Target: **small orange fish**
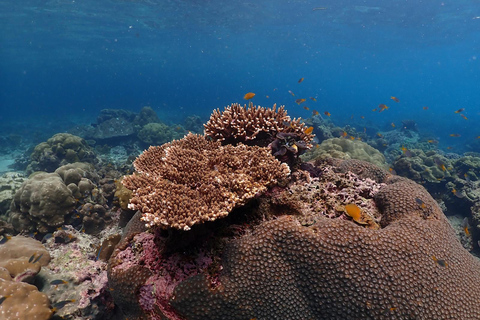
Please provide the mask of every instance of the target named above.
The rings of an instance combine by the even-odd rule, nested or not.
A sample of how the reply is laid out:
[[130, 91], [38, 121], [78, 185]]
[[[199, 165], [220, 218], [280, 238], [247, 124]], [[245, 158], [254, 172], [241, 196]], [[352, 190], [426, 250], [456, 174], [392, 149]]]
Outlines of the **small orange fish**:
[[317, 110], [313, 110], [312, 114], [315, 116], [315, 115], [319, 115], [319, 112]]
[[356, 139], [355, 138], [354, 136], [350, 136], [350, 138], [352, 141]]
[[391, 125], [394, 129], [396, 127], [394, 123], [392, 121]]
[[295, 102], [299, 105], [307, 100], [305, 99], [296, 99]]
[[347, 135], [348, 135], [346, 131], [342, 131], [344, 132], [340, 135], [343, 137], [347, 137]]
[[312, 133], [314, 128], [312, 127], [314, 126], [311, 126], [307, 128], [304, 130], [304, 133], [308, 135]]
[[327, 111], [325, 111], [324, 114], [329, 117], [332, 115]]
[[446, 149], [450, 150], [454, 148], [452, 146], [448, 146]]
[[396, 175], [396, 172], [393, 168], [389, 167], [389, 172], [392, 174]]
[[457, 191], [454, 187], [452, 190], [452, 192], [455, 196], [457, 192]]
[[377, 108], [372, 109], [373, 112], [376, 112], [377, 110]]
[[362, 224], [366, 224], [366, 223], [362, 218], [362, 213], [361, 209], [357, 205], [352, 203], [353, 204], [348, 204], [345, 206], [345, 210], [346, 214], [352, 218], [355, 222]]
[[475, 138], [476, 139], [480, 139], [480, 135]]
[[426, 142], [433, 144], [438, 144], [439, 142], [438, 141], [434, 139], [431, 139]]
[[381, 138], [384, 136], [380, 133], [377, 133], [376, 135]]
[[306, 110], [309, 110], [309, 107], [306, 106], [302, 107]]
[[293, 96], [295, 96], [295, 94], [290, 90], [287, 91]]
[[365, 119], [365, 117], [363, 115], [359, 118], [364, 119]]
[[462, 226], [466, 235], [469, 236], [470, 236], [470, 232], [469, 229], [470, 227], [469, 222], [467, 217], [466, 217], [463, 219]]
[[401, 101], [397, 98], [393, 96], [392, 96], [389, 98], [398, 103], [399, 102]]
[[464, 114], [460, 114], [460, 115], [463, 119], [468, 120], [468, 119]]
[[430, 107], [425, 106], [421, 109], [426, 110], [430, 109], [428, 108]]
[[245, 94], [244, 97], [245, 100], [248, 100], [254, 97], [255, 95], [255, 93], [251, 92], [249, 92]]
[[379, 104], [378, 109], [379, 112], [384, 112], [382, 111], [387, 110], [390, 108], [384, 104]]
[[310, 97], [311, 100], [316, 102], [318, 100], [316, 98], [312, 97]]
[[455, 133], [454, 134], [450, 134], [451, 137], [459, 137], [462, 135]]
[[304, 78], [303, 77], [299, 79], [298, 82], [299, 83], [303, 82]]
[[269, 95], [266, 95], [267, 100], [269, 97]]
[[455, 113], [460, 113], [464, 111], [465, 109], [466, 108], [461, 108], [457, 110], [456, 109]]

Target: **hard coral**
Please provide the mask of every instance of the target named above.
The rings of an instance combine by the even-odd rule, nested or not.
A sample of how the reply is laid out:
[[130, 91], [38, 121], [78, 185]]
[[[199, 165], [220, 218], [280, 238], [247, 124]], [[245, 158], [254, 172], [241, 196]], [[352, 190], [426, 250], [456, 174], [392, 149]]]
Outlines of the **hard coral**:
[[344, 138], [331, 138], [333, 139], [324, 140], [318, 147], [311, 150], [301, 157], [304, 161], [308, 161], [318, 159], [332, 158], [347, 159], [356, 159], [370, 162], [380, 167], [386, 167], [386, 161], [384, 156], [380, 152], [363, 141], [346, 139]]
[[134, 164], [137, 174], [125, 177], [122, 182], [127, 188], [133, 191], [130, 208], [142, 211], [144, 220], [149, 226], [172, 227], [178, 229], [188, 230], [194, 225], [226, 216], [235, 207], [243, 204], [260, 192], [265, 191], [268, 186], [287, 177], [290, 171], [287, 165], [282, 164], [271, 155], [269, 149], [255, 146], [246, 146], [242, 144], [235, 146], [221, 146], [219, 142], [208, 141], [203, 136], [190, 134], [180, 140], [176, 140], [158, 147], [151, 147], [135, 160]]
[[[407, 179], [395, 176], [369, 163], [357, 160], [329, 160], [319, 164], [323, 173], [317, 178], [296, 179], [285, 189], [277, 188], [262, 196], [253, 205], [239, 209], [242, 217], [262, 216], [242, 232], [229, 236], [219, 231], [225, 228], [245, 228], [245, 224], [231, 225], [234, 214], [227, 216], [223, 224], [202, 233], [191, 231], [193, 245], [176, 247], [176, 243], [184, 241], [186, 233], [169, 233], [169, 240], [157, 230], [155, 234], [142, 232], [123, 238], [123, 244], [117, 248], [110, 262], [110, 275], [116, 288], [131, 288], [135, 297], [118, 301], [128, 308], [136, 308], [137, 317], [164, 319], [276, 319], [480, 319], [480, 302], [471, 298], [480, 294], [480, 263], [462, 247], [438, 205], [422, 187]], [[342, 207], [354, 203], [379, 224], [380, 228], [373, 229], [358, 223], [344, 214]]]
[[66, 133], [60, 133], [53, 136], [45, 142], [38, 144], [34, 149], [30, 157], [31, 161], [26, 169], [27, 173], [31, 173], [35, 171], [43, 171], [52, 172], [60, 166], [69, 163], [80, 162], [86, 162], [93, 163], [97, 161], [95, 154], [91, 147], [87, 144], [85, 140], [80, 137]]
[[295, 133], [310, 148], [314, 135], [305, 133], [306, 126], [298, 119], [291, 120], [283, 106], [277, 108], [275, 104], [272, 108], [266, 108], [250, 104], [249, 107], [235, 103], [226, 107], [222, 112], [218, 109], [213, 111], [209, 121], [204, 125], [205, 129], [205, 136], [215, 141], [220, 141], [223, 145], [228, 144], [236, 144], [240, 142], [250, 145], [266, 146], [273, 141], [278, 133]]
[[2, 298], [2, 303], [0, 303], [0, 319], [11, 320], [50, 319], [53, 313], [50, 307], [50, 303], [48, 298], [44, 293], [40, 293], [36, 287], [25, 282], [33, 283], [33, 280], [40, 270], [41, 266], [47, 265], [51, 259], [49, 253], [40, 242], [33, 239], [21, 236], [16, 236], [0, 246], [0, 298]]
[[[260, 224], [253, 232], [234, 241], [227, 247], [222, 270], [215, 286], [202, 274], [189, 278], [176, 286], [171, 302], [180, 315], [188, 319], [271, 319], [275, 318], [292, 319], [457, 319], [480, 317], [480, 303], [470, 298], [480, 293], [477, 283], [480, 279], [480, 263], [461, 246], [448, 222], [438, 206], [423, 188], [410, 181], [385, 174], [385, 184], [373, 195], [382, 228], [377, 230], [366, 228], [346, 219], [325, 217], [321, 212], [311, 224], [301, 223], [301, 216], [288, 215]], [[303, 192], [319, 193], [323, 191], [313, 187], [303, 189]], [[333, 181], [341, 186], [341, 175]], [[298, 194], [299, 201], [305, 198], [306, 194]], [[442, 301], [442, 307], [438, 308], [438, 301]], [[420, 206], [417, 197], [424, 205]]]

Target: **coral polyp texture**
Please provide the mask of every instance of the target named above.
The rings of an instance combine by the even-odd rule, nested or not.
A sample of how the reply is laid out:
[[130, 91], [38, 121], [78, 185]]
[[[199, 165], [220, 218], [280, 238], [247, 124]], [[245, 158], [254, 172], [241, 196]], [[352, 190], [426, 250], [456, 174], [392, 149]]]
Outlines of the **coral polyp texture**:
[[222, 111], [218, 109], [214, 110], [209, 120], [204, 126], [204, 130], [205, 136], [215, 141], [219, 141], [223, 144], [234, 144], [241, 142], [250, 145], [266, 146], [273, 141], [278, 133], [295, 133], [309, 148], [314, 135], [310, 133], [305, 133], [306, 127], [304, 123], [299, 119], [292, 119], [288, 116], [284, 106], [278, 107], [275, 105], [271, 108], [265, 108], [260, 106], [248, 105], [241, 105], [237, 103], [233, 103]]
[[[312, 177], [299, 171], [295, 172], [289, 185], [272, 189], [248, 206], [238, 208], [226, 218], [187, 232], [169, 232], [157, 228], [155, 232], [127, 231], [109, 262], [109, 277], [115, 293], [129, 287], [133, 296], [115, 301], [131, 319], [259, 319], [480, 319], [480, 285], [480, 262], [467, 252], [458, 241], [452, 228], [438, 205], [423, 187], [407, 179], [393, 175], [369, 163], [357, 160], [326, 160], [315, 162], [322, 172], [318, 177]], [[372, 224], [365, 224], [353, 213], [345, 209], [355, 205], [358, 214], [369, 218]]]
[[136, 210], [140, 210], [143, 214], [142, 218], [149, 226], [170, 227], [178, 229], [189, 230], [193, 225], [213, 220], [227, 216], [237, 206], [242, 205], [259, 193], [265, 191], [267, 187], [287, 177], [290, 171], [287, 165], [281, 163], [272, 156], [269, 149], [256, 146], [248, 146], [241, 144], [234, 146], [221, 146], [219, 142], [208, 141], [201, 135], [189, 134], [182, 139], [159, 146], [152, 146], [134, 161], [136, 173], [123, 179], [124, 186], [133, 191], [129, 207]]

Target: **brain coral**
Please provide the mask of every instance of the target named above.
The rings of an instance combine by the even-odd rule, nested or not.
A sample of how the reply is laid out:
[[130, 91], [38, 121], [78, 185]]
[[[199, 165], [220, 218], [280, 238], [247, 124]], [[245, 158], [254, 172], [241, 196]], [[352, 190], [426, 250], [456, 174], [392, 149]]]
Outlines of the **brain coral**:
[[134, 164], [137, 174], [125, 177], [122, 182], [127, 188], [133, 191], [133, 195], [130, 201], [130, 208], [142, 211], [144, 220], [151, 226], [172, 227], [178, 229], [188, 230], [195, 224], [213, 220], [226, 216], [236, 206], [243, 204], [258, 193], [266, 190], [267, 186], [287, 177], [290, 171], [287, 165], [282, 164], [271, 155], [269, 149], [241, 144], [237, 146], [220, 146], [220, 142], [212, 142], [199, 135], [189, 134], [182, 139], [156, 147], [151, 147], [135, 160]]
[[[130, 270], [141, 267], [145, 272], [143, 286], [136, 279], [118, 278], [117, 286], [126, 288], [131, 281], [136, 282], [135, 299], [129, 300], [147, 316], [164, 319], [363, 319], [480, 319], [480, 301], [474, 298], [480, 295], [480, 263], [462, 247], [441, 210], [424, 188], [407, 179], [392, 175], [369, 163], [355, 160], [321, 162], [323, 174], [316, 178], [297, 179], [284, 189], [277, 189], [257, 200], [257, 205], [236, 209], [242, 211], [241, 215], [231, 215], [209, 232], [197, 233], [193, 230], [177, 234], [141, 233], [131, 237], [130, 246], [124, 245], [115, 252], [110, 277], [115, 278], [115, 270]], [[343, 212], [347, 204], [357, 204], [361, 213], [369, 216], [379, 224], [380, 228], [371, 228], [356, 221]], [[180, 246], [187, 238], [191, 238], [188, 245]], [[227, 229], [234, 233], [229, 237]]]
[[328, 158], [351, 159], [356, 159], [370, 162], [380, 167], [386, 167], [386, 161], [384, 156], [377, 150], [366, 143], [358, 140], [353, 140], [342, 138], [331, 138], [333, 139], [324, 140], [318, 147], [313, 149], [302, 156], [303, 161], [307, 161], [320, 158], [321, 159]]
[[250, 145], [266, 146], [273, 141], [278, 133], [296, 133], [306, 144], [309, 148], [314, 135], [304, 133], [307, 128], [299, 119], [290, 119], [283, 105], [277, 109], [276, 104], [271, 108], [266, 108], [258, 106], [253, 106], [253, 104], [241, 106], [240, 104], [235, 103], [226, 107], [222, 112], [218, 109], [213, 112], [208, 122], [204, 125], [205, 129], [205, 136], [215, 141], [220, 141], [224, 144], [234, 144], [241, 142]]

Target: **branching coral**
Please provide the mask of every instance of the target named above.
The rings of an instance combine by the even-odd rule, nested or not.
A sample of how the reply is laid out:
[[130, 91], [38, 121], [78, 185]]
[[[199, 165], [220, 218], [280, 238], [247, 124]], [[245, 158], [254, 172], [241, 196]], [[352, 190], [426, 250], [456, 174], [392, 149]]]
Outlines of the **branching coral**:
[[271, 108], [266, 108], [259, 106], [253, 106], [253, 104], [241, 106], [240, 104], [235, 103], [226, 107], [224, 111], [214, 110], [208, 122], [204, 125], [205, 129], [205, 136], [215, 141], [221, 141], [222, 144], [234, 144], [241, 142], [250, 145], [266, 146], [273, 141], [278, 133], [295, 133], [310, 148], [314, 135], [305, 133], [307, 127], [302, 123], [300, 118], [291, 120], [283, 105], [277, 109], [276, 104]]
[[271, 155], [269, 149], [255, 146], [248, 146], [241, 144], [234, 146], [221, 146], [219, 142], [208, 141], [203, 136], [190, 134], [184, 138], [158, 147], [151, 147], [135, 160], [134, 165], [137, 173], [124, 178], [122, 182], [127, 188], [133, 191], [130, 208], [143, 212], [143, 219], [149, 226], [172, 227], [178, 229], [188, 230], [195, 224], [211, 221], [226, 216], [235, 207], [241, 205], [272, 184], [287, 177], [290, 171], [287, 165], [282, 164]]

